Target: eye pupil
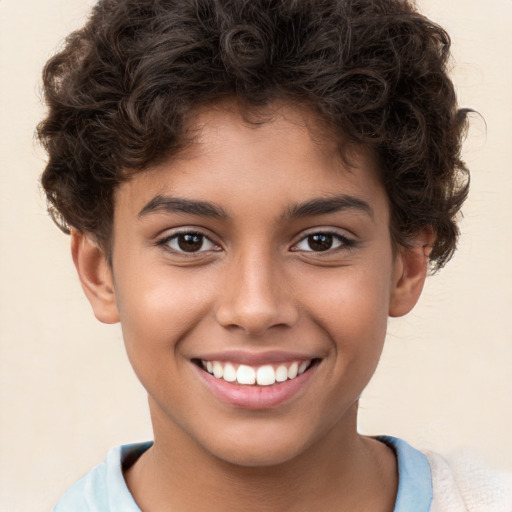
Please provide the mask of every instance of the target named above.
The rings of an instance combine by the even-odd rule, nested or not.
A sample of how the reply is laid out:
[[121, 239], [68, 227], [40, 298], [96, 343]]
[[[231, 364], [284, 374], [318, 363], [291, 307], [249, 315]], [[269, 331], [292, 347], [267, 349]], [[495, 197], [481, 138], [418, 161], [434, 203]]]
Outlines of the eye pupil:
[[308, 244], [310, 248], [315, 251], [325, 251], [331, 248], [333, 244], [333, 236], [329, 234], [315, 234], [308, 237]]
[[181, 250], [188, 252], [193, 252], [197, 251], [201, 249], [203, 245], [203, 236], [198, 234], [188, 233], [190, 234], [182, 234], [178, 236], [178, 245]]

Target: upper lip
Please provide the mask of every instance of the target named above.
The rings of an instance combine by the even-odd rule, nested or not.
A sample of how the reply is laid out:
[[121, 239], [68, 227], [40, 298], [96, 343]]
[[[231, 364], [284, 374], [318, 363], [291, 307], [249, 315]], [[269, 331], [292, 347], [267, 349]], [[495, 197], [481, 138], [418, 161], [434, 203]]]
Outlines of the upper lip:
[[250, 352], [242, 350], [226, 350], [224, 351], [210, 352], [199, 355], [192, 359], [199, 359], [205, 361], [223, 361], [252, 366], [257, 366], [272, 363], [281, 363], [297, 361], [304, 361], [318, 358], [318, 355], [305, 353], [275, 350], [260, 352]]

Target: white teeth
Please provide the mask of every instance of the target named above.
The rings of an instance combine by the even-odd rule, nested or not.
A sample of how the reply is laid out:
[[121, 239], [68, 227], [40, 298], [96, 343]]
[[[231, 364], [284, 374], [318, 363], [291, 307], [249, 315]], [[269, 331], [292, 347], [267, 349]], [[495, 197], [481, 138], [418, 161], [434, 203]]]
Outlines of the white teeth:
[[222, 378], [223, 376], [223, 368], [221, 364], [219, 362], [215, 361], [214, 363], [213, 361], [213, 375], [217, 378]]
[[224, 380], [231, 383], [235, 382], [242, 385], [252, 385], [267, 386], [293, 379], [304, 373], [311, 364], [311, 360], [277, 365], [277, 368], [269, 364], [255, 368], [247, 365], [239, 365], [237, 369], [233, 363], [222, 363], [219, 361], [206, 361], [202, 360], [201, 362], [204, 369], [216, 378]]
[[251, 367], [244, 365], [240, 365], [236, 374], [238, 384], [243, 384], [250, 385], [255, 384], [256, 380], [256, 374], [255, 370]]
[[306, 370], [310, 363], [310, 361], [305, 361], [301, 363], [298, 369], [298, 375], [301, 375]]
[[288, 378], [288, 371], [286, 367], [287, 366], [281, 365], [276, 369], [275, 374], [275, 380], [278, 382], [283, 382], [287, 380]]
[[296, 362], [294, 362], [290, 367], [288, 370], [287, 375], [288, 373], [288, 379], [292, 379], [296, 377], [298, 372], [298, 363]]
[[235, 369], [232, 364], [228, 363], [224, 366], [223, 377], [223, 379], [227, 381], [228, 382], [234, 382], [237, 378], [237, 373]]
[[275, 372], [272, 366], [266, 365], [258, 368], [256, 375], [257, 384], [260, 385], [266, 386], [274, 384], [276, 380]]

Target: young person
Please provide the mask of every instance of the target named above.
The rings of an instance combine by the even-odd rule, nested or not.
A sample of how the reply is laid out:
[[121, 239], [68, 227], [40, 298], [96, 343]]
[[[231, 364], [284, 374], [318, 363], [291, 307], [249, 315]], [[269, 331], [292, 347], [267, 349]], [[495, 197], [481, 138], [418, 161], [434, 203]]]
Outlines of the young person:
[[[38, 132], [50, 158], [42, 179], [54, 221], [71, 236], [73, 258], [85, 292], [99, 321], [121, 324], [128, 357], [148, 394], [155, 442], [114, 448], [103, 462], [68, 491], [56, 511], [175, 511], [202, 510], [427, 512], [468, 510], [469, 497], [460, 487], [459, 477], [438, 455], [425, 455], [395, 437], [361, 437], [356, 428], [358, 399], [376, 368], [384, 341], [388, 316], [402, 316], [415, 307], [428, 270], [441, 268], [454, 253], [458, 232], [455, 220], [468, 191], [467, 170], [459, 155], [467, 114], [457, 107], [454, 88], [446, 72], [450, 37], [404, 0], [101, 0], [84, 28], [70, 35], [65, 48], [48, 62], [44, 72], [44, 88], [49, 111]], [[500, 483], [486, 505], [504, 505], [505, 489]]]

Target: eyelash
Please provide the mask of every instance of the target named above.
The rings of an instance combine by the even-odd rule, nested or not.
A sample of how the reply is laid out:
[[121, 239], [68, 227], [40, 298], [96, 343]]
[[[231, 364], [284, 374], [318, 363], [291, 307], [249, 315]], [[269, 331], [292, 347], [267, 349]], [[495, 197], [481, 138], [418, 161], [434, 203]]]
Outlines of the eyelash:
[[[352, 249], [356, 245], [356, 241], [346, 236], [336, 232], [319, 230], [308, 234], [304, 236], [296, 243], [292, 246], [291, 251], [296, 252], [312, 253], [320, 255], [325, 254], [331, 254], [339, 251]], [[167, 250], [182, 255], [191, 256], [210, 251], [219, 251], [222, 249], [216, 244], [206, 235], [200, 231], [192, 230], [184, 230], [165, 237], [157, 242], [157, 245], [163, 247]], [[332, 237], [331, 242], [336, 247], [329, 247], [315, 251], [309, 245], [309, 249], [299, 248], [300, 244], [315, 236], [317, 237], [322, 236]], [[180, 237], [186, 237], [187, 236], [196, 237], [200, 238], [200, 244], [197, 250], [187, 251], [180, 247], [172, 247], [172, 243], [180, 244]], [[205, 243], [210, 244], [210, 248], [204, 249]]]
[[198, 249], [202, 249], [205, 243], [209, 243], [212, 247], [206, 250], [220, 251], [220, 247], [213, 242], [209, 237], [200, 231], [190, 230], [186, 230], [184, 231], [176, 232], [171, 235], [165, 237], [157, 242], [157, 245], [165, 248], [166, 250], [183, 255], [193, 255], [205, 252], [205, 250], [189, 251], [183, 250], [183, 248], [177, 247], [172, 247], [171, 243], [175, 241], [178, 245], [180, 237], [190, 236], [194, 237], [198, 237], [202, 240]]
[[[339, 251], [352, 249], [356, 245], [356, 241], [348, 237], [337, 232], [326, 230], [327, 231], [321, 230], [309, 233], [301, 238], [293, 247], [292, 250], [298, 252], [307, 252], [314, 253], [319, 255], [328, 253], [331, 254]], [[316, 250], [299, 249], [298, 247], [301, 243], [306, 241], [310, 238], [317, 236], [325, 236], [332, 237], [333, 244], [338, 241], [338, 245], [334, 247], [329, 247], [324, 250], [314, 251]]]

